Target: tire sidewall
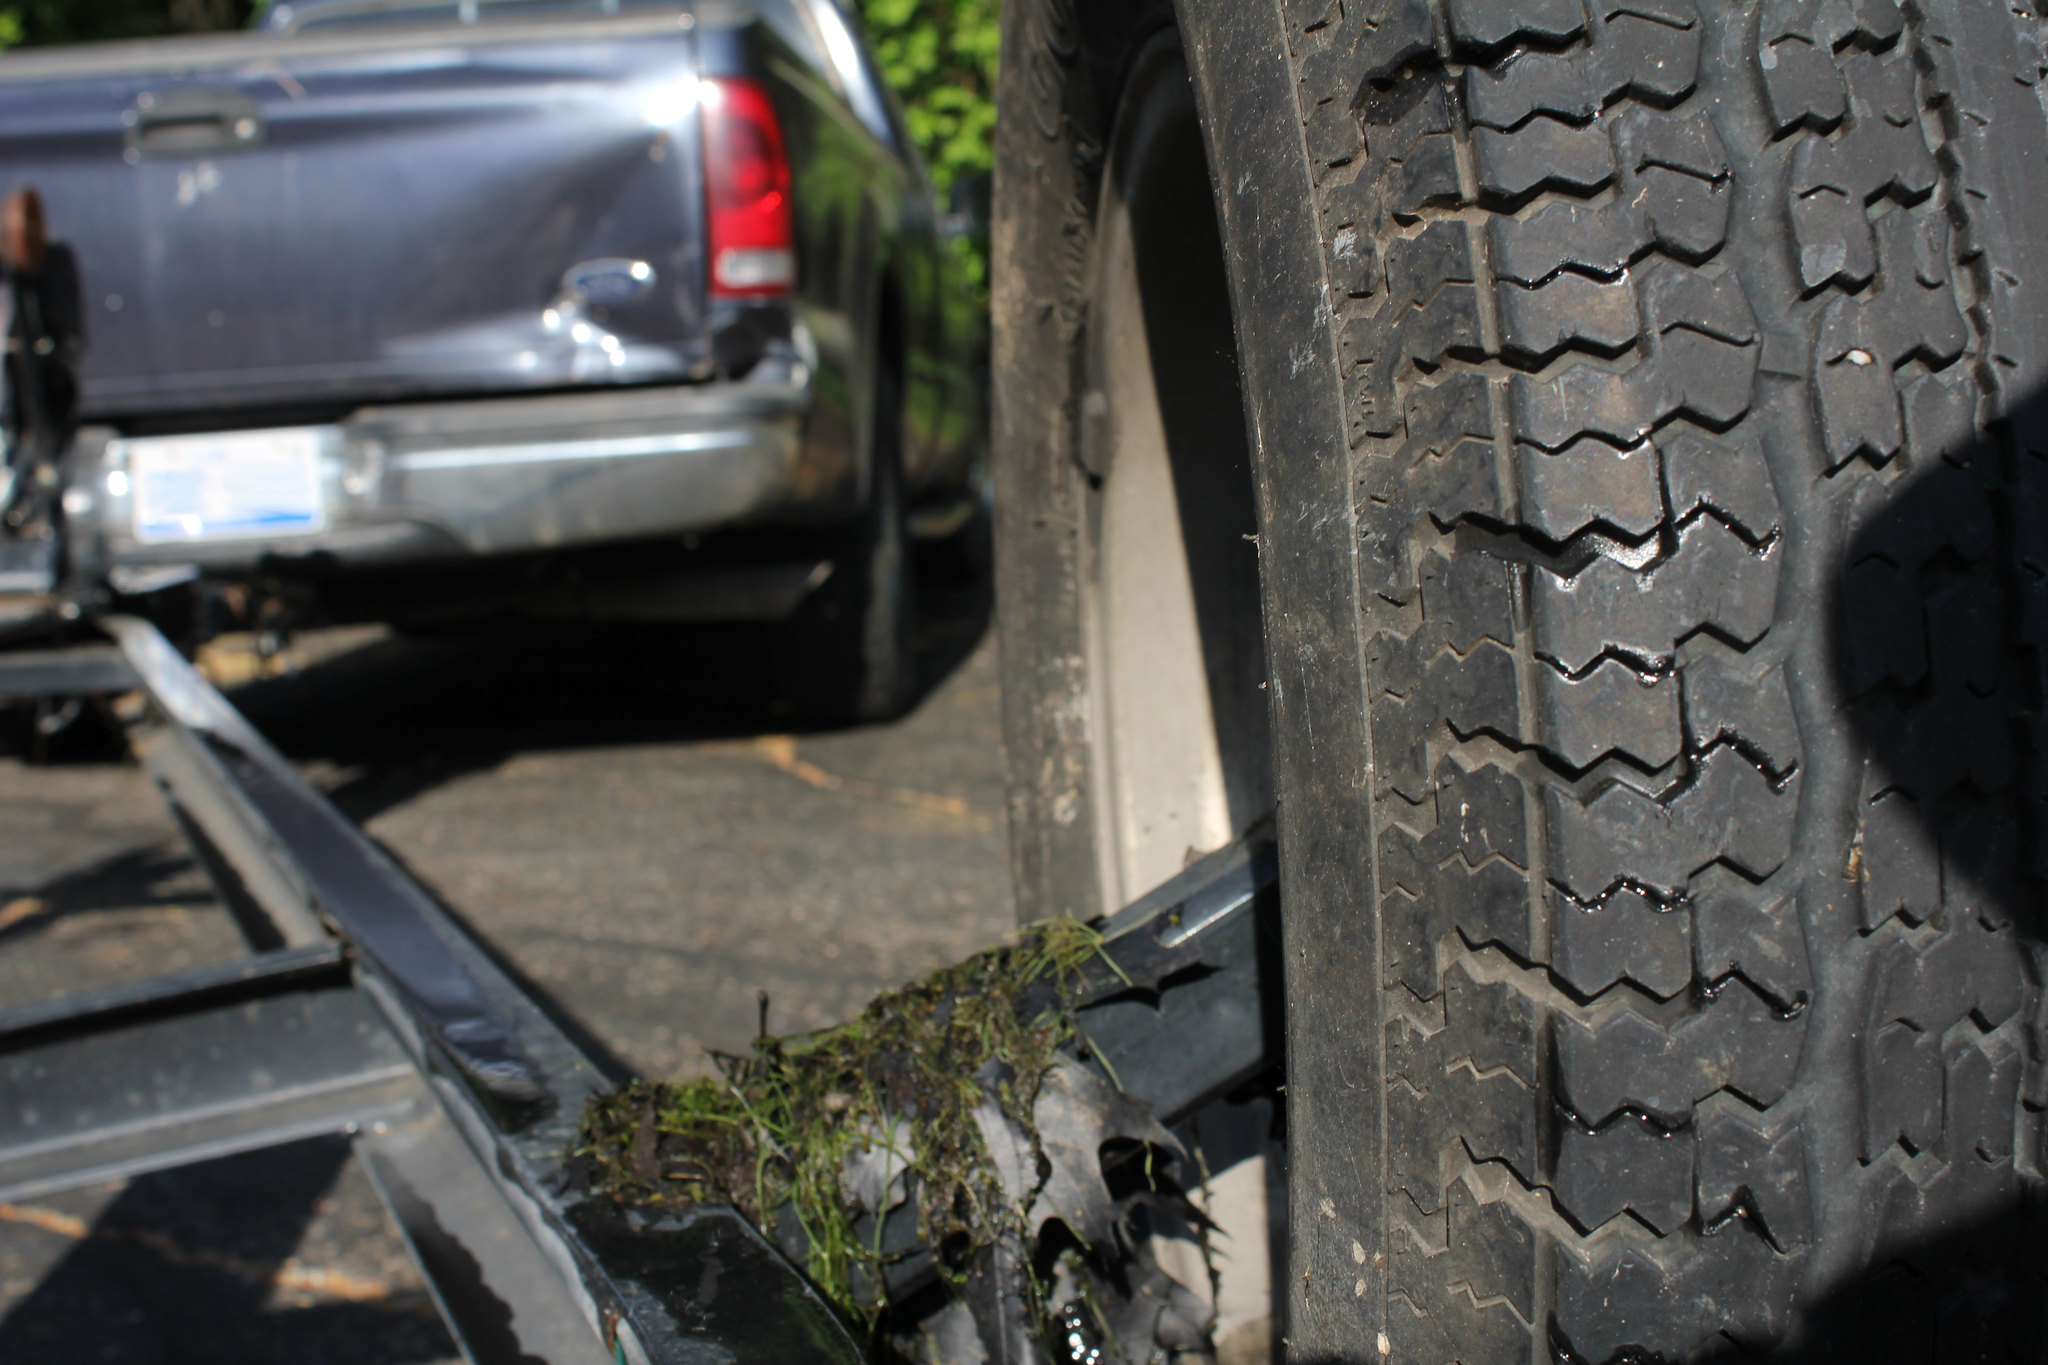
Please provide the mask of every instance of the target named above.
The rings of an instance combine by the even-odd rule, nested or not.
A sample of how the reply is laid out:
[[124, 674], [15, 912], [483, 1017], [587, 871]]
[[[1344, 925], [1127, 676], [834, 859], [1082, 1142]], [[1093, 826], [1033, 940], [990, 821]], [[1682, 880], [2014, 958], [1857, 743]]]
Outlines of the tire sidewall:
[[[1357, 1020], [1378, 1017], [1377, 974], [1358, 965], [1379, 960], [1373, 878], [1361, 609], [1338, 352], [1325, 299], [1311, 182], [1278, 9], [1189, 0], [1177, 14], [1210, 160], [1229, 275], [1256, 488], [1287, 954], [1291, 1282], [1342, 1282], [1345, 1294], [1313, 1294], [1288, 1305], [1288, 1332], [1295, 1353], [1375, 1358], [1383, 1281], [1355, 1263], [1352, 1247], [1380, 1245], [1382, 1155], [1369, 1137], [1382, 1132], [1378, 1050], [1358, 1046]], [[1132, 5], [1123, 18], [1045, 0], [1008, 6], [996, 173], [994, 318], [998, 600], [1006, 676], [1005, 715], [1011, 770], [1013, 856], [1022, 917], [1093, 906], [1095, 867], [1086, 749], [1089, 708], [1076, 579], [1083, 536], [1083, 481], [1076, 453], [1089, 215], [1113, 102], [1101, 93], [1146, 15]], [[1337, 1028], [1317, 1027], [1326, 1008]]]

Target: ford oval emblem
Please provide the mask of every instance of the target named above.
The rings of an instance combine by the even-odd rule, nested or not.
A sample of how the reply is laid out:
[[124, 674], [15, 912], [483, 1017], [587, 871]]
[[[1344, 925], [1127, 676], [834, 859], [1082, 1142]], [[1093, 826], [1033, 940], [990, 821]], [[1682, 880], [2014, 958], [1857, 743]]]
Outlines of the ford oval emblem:
[[562, 288], [567, 295], [580, 302], [602, 305], [624, 303], [644, 296], [653, 290], [656, 280], [655, 270], [647, 262], [622, 258], [601, 258], [573, 265], [562, 277]]

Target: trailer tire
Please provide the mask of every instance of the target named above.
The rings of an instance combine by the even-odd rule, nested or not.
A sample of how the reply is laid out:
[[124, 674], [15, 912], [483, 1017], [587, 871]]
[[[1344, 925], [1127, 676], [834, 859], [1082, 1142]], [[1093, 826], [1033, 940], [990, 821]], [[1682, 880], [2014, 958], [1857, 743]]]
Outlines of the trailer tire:
[[[1128, 412], [1100, 380], [1100, 275], [1115, 238], [1103, 206], [1142, 220], [1149, 190], [1115, 179], [1132, 81], [1163, 43], [1185, 54], [1222, 250], [1250, 463], [1287, 958], [1289, 1269], [1274, 1284], [1294, 1360], [1673, 1362], [1787, 1351], [1809, 1360], [2048, 1359], [2048, 1049], [2042, 895], [2048, 872], [2048, 236], [2041, 22], [2025, 7], [1942, 0], [1705, 4], [1690, 0], [1187, 0], [1006, 6], [993, 239], [997, 565], [1016, 879], [1022, 914], [1095, 913], [1135, 894], [1119, 733], [1134, 713], [1103, 674], [1101, 515]], [[1174, 261], [1140, 273], [1150, 309], [1176, 288]]]

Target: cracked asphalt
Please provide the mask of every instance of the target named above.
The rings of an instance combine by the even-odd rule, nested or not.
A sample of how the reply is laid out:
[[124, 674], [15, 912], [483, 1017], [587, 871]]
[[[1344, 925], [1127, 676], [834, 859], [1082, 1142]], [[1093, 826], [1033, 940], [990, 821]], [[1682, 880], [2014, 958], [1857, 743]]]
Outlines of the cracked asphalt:
[[[996, 668], [982, 589], [931, 594], [919, 639], [925, 697], [901, 722], [833, 732], [795, 733], [767, 684], [758, 637], [746, 631], [540, 628], [407, 639], [359, 628], [298, 639], [281, 673], [226, 641], [205, 659], [235, 701], [288, 755], [595, 1045], [644, 1075], [702, 1072], [712, 1050], [745, 1050], [765, 991], [774, 1032], [813, 1029], [848, 1017], [876, 992], [998, 939], [1013, 923], [1005, 848]], [[316, 1141], [0, 1208], [0, 1361], [435, 1362], [458, 1358], [408, 1258], [344, 1141]], [[41, 745], [13, 725], [13, 754], [0, 758], [0, 1008], [241, 954], [242, 947], [142, 774], [86, 729]]]

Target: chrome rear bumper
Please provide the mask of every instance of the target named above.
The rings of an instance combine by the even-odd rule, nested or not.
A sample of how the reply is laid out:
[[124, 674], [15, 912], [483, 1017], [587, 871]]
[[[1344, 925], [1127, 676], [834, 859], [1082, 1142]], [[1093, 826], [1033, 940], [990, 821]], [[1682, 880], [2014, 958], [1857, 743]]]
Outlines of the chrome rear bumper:
[[856, 482], [843, 457], [804, 442], [804, 420], [812, 401], [808, 385], [752, 382], [368, 407], [318, 431], [323, 525], [303, 534], [140, 539], [127, 468], [130, 444], [110, 428], [86, 428], [73, 450], [65, 505], [74, 558], [86, 570], [190, 564], [227, 573], [281, 560], [321, 561], [343, 568], [527, 552], [822, 516], [850, 507]]

